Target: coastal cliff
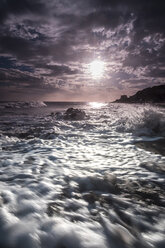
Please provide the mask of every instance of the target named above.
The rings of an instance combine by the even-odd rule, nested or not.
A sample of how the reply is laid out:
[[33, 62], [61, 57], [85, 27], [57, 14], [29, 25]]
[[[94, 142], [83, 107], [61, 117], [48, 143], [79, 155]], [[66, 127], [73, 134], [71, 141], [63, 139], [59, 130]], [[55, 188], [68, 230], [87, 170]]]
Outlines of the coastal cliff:
[[126, 96], [128, 95], [122, 95], [119, 100], [118, 98], [115, 102], [120, 103], [165, 103], [165, 85], [160, 85], [158, 86], [157, 86], [146, 88], [129, 97]]

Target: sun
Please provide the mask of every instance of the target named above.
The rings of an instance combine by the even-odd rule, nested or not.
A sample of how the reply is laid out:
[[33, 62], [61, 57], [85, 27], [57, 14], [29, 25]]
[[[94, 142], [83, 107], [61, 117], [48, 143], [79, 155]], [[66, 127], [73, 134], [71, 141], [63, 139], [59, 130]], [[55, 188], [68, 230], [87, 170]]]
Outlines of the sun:
[[104, 66], [105, 66], [103, 61], [97, 60], [93, 60], [95, 61], [92, 61], [89, 65], [90, 72], [92, 76], [94, 79], [98, 79], [102, 77], [104, 73]]

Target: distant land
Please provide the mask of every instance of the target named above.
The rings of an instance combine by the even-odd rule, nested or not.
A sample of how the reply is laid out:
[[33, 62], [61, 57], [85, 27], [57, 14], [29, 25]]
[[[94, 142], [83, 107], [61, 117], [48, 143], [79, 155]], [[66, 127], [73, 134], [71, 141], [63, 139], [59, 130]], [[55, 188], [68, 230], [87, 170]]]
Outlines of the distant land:
[[126, 96], [128, 95], [123, 95], [117, 100], [113, 102], [120, 103], [165, 103], [165, 84], [163, 85], [162, 85], [146, 88], [137, 92], [137, 93], [129, 97]]

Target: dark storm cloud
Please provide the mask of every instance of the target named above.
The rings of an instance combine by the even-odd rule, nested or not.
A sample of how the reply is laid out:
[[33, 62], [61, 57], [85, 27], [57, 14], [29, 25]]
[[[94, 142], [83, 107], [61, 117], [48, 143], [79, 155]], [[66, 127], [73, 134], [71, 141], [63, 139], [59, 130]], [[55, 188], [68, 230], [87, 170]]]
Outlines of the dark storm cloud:
[[[113, 87], [119, 90], [123, 90], [129, 86], [146, 87], [151, 83], [162, 83], [153, 80], [164, 78], [165, 55], [165, 3], [161, 0], [148, 0], [144, 1], [140, 0], [89, 0], [85, 1], [81, 0], [50, 0], [46, 1], [42, 0], [4, 0], [0, 2], [0, 73], [1, 90], [6, 81], [9, 86], [18, 83], [23, 88], [32, 87], [45, 88], [45, 95], [49, 91], [48, 88], [63, 88], [66, 95], [70, 89], [72, 97], [79, 90], [82, 94], [88, 92], [91, 86], [95, 87], [96, 83], [84, 69], [94, 58], [99, 58], [105, 61], [107, 66], [106, 74], [101, 87], [97, 81], [99, 90]], [[4, 82], [5, 75], [9, 78]], [[142, 85], [136, 80], [142, 80]]]
[[21, 71], [26, 71], [31, 72], [35, 71], [29, 66], [23, 65], [17, 65], [16, 60], [11, 57], [8, 57], [0, 56], [0, 68], [13, 69], [17, 69]]
[[3, 0], [1, 1], [0, 2], [0, 20], [1, 22], [5, 20], [10, 14], [19, 15], [31, 13], [36, 14], [36, 13], [41, 14], [43, 14], [45, 10], [45, 5], [39, 0]]
[[28, 87], [33, 88], [44, 87], [44, 82], [42, 77], [38, 78], [29, 74], [29, 73], [22, 72], [18, 70], [11, 69], [9, 70], [5, 69], [1, 69], [0, 74], [0, 81], [1, 85], [7, 86], [6, 85], [14, 86], [18, 86], [28, 88]]
[[46, 69], [51, 70], [51, 72], [46, 74], [47, 73], [41, 75], [50, 76], [57, 76], [65, 74], [70, 75], [78, 74], [80, 71], [77, 69], [73, 70], [67, 66], [63, 65], [40, 65], [40, 68], [42, 68], [42, 67]]
[[152, 77], [157, 78], [165, 78], [165, 70], [163, 69], [155, 69], [151, 70], [152, 71], [148, 74]]

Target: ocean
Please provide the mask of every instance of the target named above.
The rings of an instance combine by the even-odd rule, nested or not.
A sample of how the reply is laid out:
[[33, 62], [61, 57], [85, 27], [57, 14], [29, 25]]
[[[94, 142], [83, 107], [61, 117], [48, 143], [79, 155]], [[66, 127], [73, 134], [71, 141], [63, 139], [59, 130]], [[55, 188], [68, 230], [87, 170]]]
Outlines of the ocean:
[[[89, 103], [25, 102], [0, 102], [0, 247], [5, 248], [130, 248], [165, 248], [165, 145], [165, 108], [148, 104]], [[87, 114], [81, 119], [66, 119], [64, 114], [67, 109], [72, 107], [83, 110]]]

